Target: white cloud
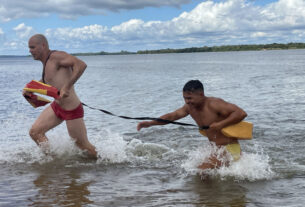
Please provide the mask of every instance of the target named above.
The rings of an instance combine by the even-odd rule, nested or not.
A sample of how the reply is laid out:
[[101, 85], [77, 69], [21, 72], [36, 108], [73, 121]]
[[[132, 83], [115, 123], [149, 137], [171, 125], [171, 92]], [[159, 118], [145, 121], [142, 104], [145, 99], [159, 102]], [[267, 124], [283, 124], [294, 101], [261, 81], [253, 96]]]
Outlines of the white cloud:
[[18, 45], [18, 43], [16, 42], [9, 42], [5, 44], [6, 46], [16, 49]]
[[107, 27], [104, 27], [96, 24], [94, 25], [85, 26], [81, 28], [59, 28], [55, 30], [49, 29], [45, 32], [47, 36], [60, 37], [59, 39], [67, 40], [71, 39], [84, 40], [90, 40], [101, 39], [103, 38], [103, 34], [106, 30], [107, 32]]
[[[210, 1], [202, 2], [190, 12], [184, 12], [179, 16], [169, 21], [153, 21], [145, 22], [140, 19], [133, 19], [110, 28], [104, 27], [100, 25], [91, 25], [80, 28], [67, 28], [49, 29], [47, 32], [48, 37], [52, 38], [56, 44], [61, 41], [65, 43], [65, 46], [78, 45], [86, 44], [89, 47], [94, 47], [98, 51], [108, 45], [120, 45], [121, 49], [132, 50], [144, 49], [149, 45], [153, 45], [158, 48], [165, 48], [173, 45], [180, 46], [195, 46], [209, 45], [249, 43], [261, 40], [269, 41], [269, 38], [275, 38], [277, 34], [286, 37], [293, 33], [288, 30], [297, 26], [305, 26], [305, 18], [303, 13], [296, 13], [292, 16], [290, 15], [292, 10], [305, 10], [305, 5], [302, 0], [281, 1], [269, 5], [265, 7], [259, 7], [247, 2], [243, 0], [229, 0], [217, 3]], [[299, 31], [298, 35], [303, 35]], [[296, 9], [294, 5], [298, 5]]]
[[[254, 5], [253, 1], [241, 0], [224, 0], [219, 2], [207, 1], [202, 2], [189, 12], [183, 12], [178, 16], [168, 21], [144, 21], [140, 19], [131, 19], [127, 21], [109, 28], [102, 25], [89, 25], [77, 28], [63, 28], [47, 29], [45, 33], [49, 40], [51, 47], [55, 49], [63, 49], [69, 52], [106, 51], [116, 51], [123, 50], [134, 51], [148, 49], [173, 48], [177, 48], [208, 45], [243, 44], [268, 43], [278, 42], [282, 43], [289, 42], [304, 42], [305, 32], [305, 0], [282, 0], [263, 6]], [[172, 1], [154, 1], [132, 1], [128, 8], [127, 1], [93, 1], [89, 3], [91, 7], [99, 8], [103, 5], [110, 4], [104, 8], [115, 10], [136, 8], [146, 5], [155, 6], [165, 5]], [[14, 28], [20, 38], [24, 38], [33, 32], [33, 28], [21, 24]], [[78, 0], [53, 1], [53, 7], [59, 7], [58, 5], [70, 4]], [[176, 6], [187, 1], [180, 0]], [[80, 0], [78, 1], [80, 7], [84, 4]], [[113, 6], [115, 2], [119, 5]]]
[[5, 34], [2, 29], [1, 27], [0, 30], [0, 43], [2, 43], [5, 39]]
[[9, 21], [20, 18], [32, 18], [46, 16], [57, 13], [60, 17], [70, 19], [74, 19], [80, 16], [92, 15], [101, 14], [105, 14], [109, 12], [118, 12], [124, 10], [130, 10], [141, 9], [147, 7], [162, 7], [160, 6], [178, 7], [183, 4], [191, 2], [191, 0], [125, 0], [92, 0], [88, 1], [80, 0], [37, 0], [33, 1], [15, 0], [14, 1], [0, 0], [0, 21], [4, 22]]
[[258, 37], [263, 37], [267, 36], [267, 33], [261, 32], [255, 32], [250, 36], [255, 38]]
[[279, 0], [279, 1], [271, 4], [262, 9], [260, 13], [260, 22], [256, 23], [258, 24], [256, 25], [265, 30], [271, 30], [284, 28], [291, 29], [300, 27], [305, 28], [304, 26], [305, 20], [305, 1], [303, 0]]
[[6, 34], [0, 27], [0, 43], [2, 43], [1, 47], [0, 48], [0, 54], [7, 54], [18, 55], [22, 54], [23, 55], [28, 53], [27, 44], [28, 39], [34, 32], [33, 28], [25, 25], [23, 22], [12, 29], [16, 34], [16, 35], [9, 33]]
[[10, 21], [10, 19], [6, 13], [6, 8], [2, 5], [0, 5], [0, 22], [5, 22]]
[[18, 37], [22, 39], [27, 38], [28, 38], [35, 33], [34, 32], [34, 31], [32, 27], [28, 26], [27, 26], [23, 23], [20, 24], [14, 28], [13, 29], [16, 33]]
[[128, 33], [132, 32], [133, 33], [138, 30], [142, 28], [144, 23], [144, 21], [137, 19], [132, 19], [127, 22], [125, 22], [117, 26], [112, 27], [111, 31], [112, 30], [115, 33], [120, 34], [124, 33]]

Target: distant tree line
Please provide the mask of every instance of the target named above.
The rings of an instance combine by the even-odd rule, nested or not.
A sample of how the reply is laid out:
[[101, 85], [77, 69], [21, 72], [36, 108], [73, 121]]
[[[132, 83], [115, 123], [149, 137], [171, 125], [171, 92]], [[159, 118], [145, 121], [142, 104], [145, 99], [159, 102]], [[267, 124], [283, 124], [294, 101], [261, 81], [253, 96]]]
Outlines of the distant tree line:
[[124, 51], [123, 50], [119, 52], [106, 52], [102, 51], [100, 52], [96, 52], [80, 53], [74, 53], [71, 55], [80, 56], [87, 56], [102, 55], [123, 55], [132, 54], [136, 54], [137, 53], [133, 52]]
[[232, 45], [216, 46], [210, 47], [206, 46], [202, 47], [195, 47], [180, 49], [173, 49], [167, 48], [169, 49], [151, 50], [146, 50], [138, 51], [137, 54], [148, 54], [169, 53], [183, 53], [204, 52], [215, 52], [236, 51], [248, 51], [263, 50], [267, 50], [288, 49], [305, 49], [305, 43], [292, 43], [284, 44], [272, 43], [274, 44], [270, 44], [246, 45]]
[[305, 49], [305, 43], [291, 43], [283, 44], [277, 43], [273, 43], [271, 44], [257, 44], [235, 45], [214, 46], [210, 47], [206, 46], [200, 47], [195, 47], [179, 49], [174, 49], [166, 48], [168, 49], [150, 50], [140, 50], [136, 52], [121, 51], [119, 52], [104, 52], [104, 51], [93, 53], [75, 53], [72, 55], [80, 56], [101, 55], [116, 55], [137, 54], [152, 54], [173, 53], [185, 53], [206, 52], [216, 52], [237, 51], [248, 51], [267, 50], [271, 50], [292, 49]]

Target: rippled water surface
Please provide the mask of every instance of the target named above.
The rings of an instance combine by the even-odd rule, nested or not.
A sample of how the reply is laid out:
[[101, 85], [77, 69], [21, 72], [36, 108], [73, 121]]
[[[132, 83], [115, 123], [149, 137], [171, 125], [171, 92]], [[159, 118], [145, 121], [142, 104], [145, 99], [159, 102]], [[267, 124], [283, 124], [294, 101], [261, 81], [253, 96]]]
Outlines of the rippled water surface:
[[[305, 202], [305, 141], [305, 50], [175, 54], [148, 55], [104, 56], [79, 57], [88, 64], [87, 70], [75, 86], [83, 102], [91, 106], [107, 110], [119, 115], [156, 117], [176, 109], [184, 104], [181, 89], [189, 79], [200, 79], [204, 84], [206, 95], [220, 97], [241, 107], [248, 113], [247, 121], [254, 122], [254, 138], [249, 141], [241, 141], [243, 155], [241, 159], [230, 166], [207, 172], [208, 178], [202, 179], [198, 174], [197, 166], [208, 154], [211, 149], [206, 138], [201, 136], [196, 128], [171, 125], [157, 126], [136, 132], [137, 121], [121, 119], [85, 107], [85, 120], [90, 141], [96, 146], [101, 158], [95, 162], [84, 158], [69, 137], [64, 124], [47, 133], [54, 157], [46, 157], [29, 137], [28, 130], [43, 108], [34, 109], [22, 98], [21, 91], [25, 84], [33, 79], [40, 80], [42, 64], [27, 57], [0, 57], [1, 98], [0, 105], [0, 206], [122, 206], [290, 206], [302, 206]], [[195, 123], [188, 117], [180, 121], [190, 123]]]

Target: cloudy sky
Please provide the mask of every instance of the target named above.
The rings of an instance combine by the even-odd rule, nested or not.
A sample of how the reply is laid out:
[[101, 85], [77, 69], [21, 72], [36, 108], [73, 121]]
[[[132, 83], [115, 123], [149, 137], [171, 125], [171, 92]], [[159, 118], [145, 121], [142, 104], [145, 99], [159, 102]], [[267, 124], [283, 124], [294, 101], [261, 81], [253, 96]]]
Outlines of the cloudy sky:
[[239, 44], [257, 44], [299, 42], [305, 42], [305, 0], [178, 0], [52, 0], [0, 0], [0, 55], [29, 55], [27, 43], [30, 36], [36, 33], [42, 33], [48, 38], [51, 49], [64, 50], [70, 53], [79, 52], [97, 52], [101, 51], [114, 52], [123, 50], [134, 51], [150, 49], [179, 48]]

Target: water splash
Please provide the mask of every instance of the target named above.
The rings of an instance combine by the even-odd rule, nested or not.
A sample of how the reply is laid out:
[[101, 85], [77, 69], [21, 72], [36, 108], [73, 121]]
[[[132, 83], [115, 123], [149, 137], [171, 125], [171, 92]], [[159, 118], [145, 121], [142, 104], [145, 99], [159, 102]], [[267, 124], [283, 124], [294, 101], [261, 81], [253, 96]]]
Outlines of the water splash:
[[241, 157], [238, 161], [232, 162], [229, 167], [223, 166], [217, 169], [205, 170], [204, 171], [197, 168], [200, 164], [208, 159], [211, 153], [215, 153], [216, 151], [219, 156], [222, 152], [221, 150], [217, 150], [217, 147], [213, 145], [207, 145], [198, 149], [193, 151], [188, 154], [188, 159], [182, 164], [182, 168], [189, 174], [201, 174], [208, 175], [211, 177], [219, 178], [223, 180], [228, 179], [233, 179], [238, 181], [245, 180], [251, 181], [264, 180], [272, 179], [275, 175], [271, 168], [268, 155], [261, 153], [261, 151], [257, 151], [257, 153], [243, 151]]
[[93, 144], [96, 146], [98, 153], [101, 157], [100, 162], [119, 163], [127, 162], [128, 158], [125, 150], [127, 145], [127, 143], [119, 133], [112, 132], [110, 129], [104, 129], [100, 130], [100, 132], [92, 138]]
[[[92, 135], [90, 130], [88, 136], [91, 143], [96, 146], [98, 153], [101, 157], [97, 162], [92, 164], [102, 164], [109, 163], [113, 164], [132, 163], [140, 166], [149, 164], [150, 167], [158, 165], [162, 162], [161, 166], [175, 165], [178, 168], [182, 167], [188, 174], [197, 174], [201, 171], [196, 167], [201, 164], [203, 160], [208, 158], [209, 154], [216, 149], [208, 145], [191, 152], [173, 149], [163, 144], [146, 142], [136, 139], [128, 137], [127, 142], [123, 135], [112, 131], [106, 128], [96, 131]], [[45, 156], [27, 134], [31, 124], [35, 119], [25, 114], [16, 113], [10, 115], [11, 118], [1, 122], [0, 130], [1, 134], [0, 140], [1, 146], [5, 146], [0, 152], [0, 164], [4, 164], [13, 165], [17, 163], [32, 164], [44, 164], [52, 162], [55, 158], [63, 161], [74, 159], [73, 163], [77, 166], [78, 162], [74, 157], [82, 157], [82, 151], [77, 148], [74, 142], [68, 135], [65, 124], [62, 124], [54, 129], [49, 131], [47, 134], [50, 144], [50, 150], [54, 157]], [[251, 145], [244, 148], [243, 154], [240, 160], [227, 167], [222, 167], [218, 169], [205, 172], [209, 175], [223, 179], [231, 178], [232, 177], [237, 180], [248, 180], [253, 181], [273, 178], [275, 174], [271, 169], [268, 155], [264, 154], [263, 148], [256, 145]], [[186, 156], [188, 157], [185, 161]]]
[[165, 155], [171, 152], [172, 150], [166, 146], [161, 144], [151, 143], [143, 143], [141, 140], [137, 139], [132, 139], [128, 145], [127, 150], [129, 152], [135, 156], [140, 157], [146, 157], [146, 158], [151, 160], [154, 159], [160, 159]]
[[[83, 151], [80, 150], [75, 144], [73, 139], [71, 139], [64, 123], [46, 133], [49, 140], [50, 156], [46, 156], [42, 151], [29, 136], [28, 132], [31, 124], [34, 122], [34, 119], [22, 114], [15, 114], [14, 119], [9, 119], [1, 122], [1, 145], [6, 147], [0, 151], [0, 164], [5, 164], [13, 165], [17, 163], [31, 164], [35, 163], [44, 164], [54, 161], [54, 159], [65, 160], [75, 159], [75, 157], [81, 158], [84, 157]], [[104, 128], [92, 134], [88, 133], [89, 140], [95, 147], [100, 157], [97, 162], [97, 164], [103, 164], [107, 163], [116, 164], [131, 162], [135, 160], [151, 160], [156, 159], [160, 160], [165, 155], [171, 152], [171, 149], [164, 145], [151, 143], [144, 143], [137, 139], [133, 139], [129, 142], [124, 139], [123, 135], [106, 128]], [[16, 131], [16, 126], [20, 130]]]

